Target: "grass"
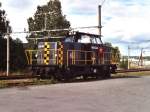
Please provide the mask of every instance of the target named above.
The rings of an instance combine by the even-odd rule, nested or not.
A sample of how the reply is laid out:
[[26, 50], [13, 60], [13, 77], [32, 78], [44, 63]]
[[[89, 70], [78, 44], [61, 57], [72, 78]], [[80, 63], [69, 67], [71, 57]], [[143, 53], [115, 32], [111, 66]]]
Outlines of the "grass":
[[121, 73], [113, 74], [113, 77], [123, 77], [134, 76], [138, 77], [143, 76], [150, 76], [150, 71], [144, 71], [142, 72], [133, 72]]
[[[53, 79], [47, 79], [41, 80], [43, 79], [32, 78], [34, 79], [27, 79], [11, 80], [0, 80], [0, 88], [4, 88], [15, 87], [23, 87], [31, 85], [44, 85], [58, 83], [58, 82]], [[150, 76], [150, 71], [145, 71], [143, 72], [136, 72], [120, 73], [114, 74], [113, 73], [112, 78], [120, 78], [133, 77], [148, 76]]]
[[12, 80], [0, 80], [0, 88], [4, 88], [15, 87], [19, 87], [33, 85], [44, 85], [58, 83], [54, 80], [50, 79], [45, 80], [47, 79], [43, 80], [39, 79], [41, 80], [34, 78], [36, 79], [26, 79]]

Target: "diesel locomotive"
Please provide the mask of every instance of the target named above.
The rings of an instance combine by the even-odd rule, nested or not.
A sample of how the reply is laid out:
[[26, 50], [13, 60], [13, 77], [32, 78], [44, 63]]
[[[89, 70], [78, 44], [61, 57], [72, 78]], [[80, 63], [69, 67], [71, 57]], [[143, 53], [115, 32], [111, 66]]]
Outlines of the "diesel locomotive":
[[26, 50], [26, 56], [28, 61], [28, 65], [31, 69], [34, 75], [40, 75], [41, 78], [52, 78], [52, 77], [58, 80], [67, 80], [72, 79], [78, 77], [82, 77], [86, 80], [88, 77], [103, 78], [107, 78], [111, 77], [111, 73], [115, 73], [117, 67], [115, 62], [113, 62], [112, 57], [112, 49], [111, 47], [104, 44], [102, 42], [100, 35], [86, 33], [80, 32], [74, 32], [70, 34], [69, 34], [64, 37], [51, 38], [46, 38], [38, 41], [38, 45], [36, 50]]

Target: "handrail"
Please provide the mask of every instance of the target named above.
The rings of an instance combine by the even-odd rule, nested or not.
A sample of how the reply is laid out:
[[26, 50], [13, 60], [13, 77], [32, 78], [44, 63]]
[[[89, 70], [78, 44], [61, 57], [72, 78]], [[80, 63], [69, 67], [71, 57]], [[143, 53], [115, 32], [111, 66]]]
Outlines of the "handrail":
[[[42, 49], [34, 50], [28, 49], [30, 50], [25, 50], [25, 52], [28, 64], [31, 65], [34, 63], [32, 62], [37, 62], [41, 60], [43, 61], [43, 59], [38, 59], [36, 58], [37, 59], [32, 58], [37, 56], [33, 56], [39, 53], [37, 52], [44, 52], [44, 50]], [[50, 50], [55, 57], [55, 54], [57, 54], [58, 49], [50, 49]], [[55, 60], [56, 65], [58, 61], [58, 57], [55, 58], [57, 59], [52, 58], [49, 60]]]
[[[70, 63], [69, 62], [70, 57], [69, 56], [71, 52], [71, 64], [74, 65], [77, 63], [75, 62], [84, 62], [84, 64], [87, 64], [87, 62], [92, 62], [92, 64], [95, 64], [95, 60], [96, 60], [95, 56], [95, 52], [94, 51], [90, 51], [76, 50], [67, 50], [67, 67]], [[76, 59], [76, 53], [80, 52], [79, 53], [84, 53], [84, 59], [80, 60], [82, 59]], [[92, 55], [90, 56], [92, 56], [90, 60], [88, 59], [87, 58], [87, 53], [92, 53]], [[81, 55], [82, 54], [80, 54], [80, 55]]]
[[[86, 64], [85, 65], [89, 63], [90, 61], [92, 65], [95, 64], [96, 64], [97, 56], [96, 52], [95, 51], [91, 51], [77, 50], [67, 50], [67, 56], [63, 58], [67, 58], [66, 62], [64, 62], [68, 65], [66, 66], [73, 65], [74, 65], [78, 63], [78, 62], [82, 62], [82, 64]], [[43, 55], [44, 51], [43, 49], [34, 50], [28, 49], [30, 50], [25, 50], [25, 52], [28, 64], [33, 64], [37, 63], [36, 64], [40, 63], [44, 64], [43, 61], [44, 60], [42, 56]], [[51, 55], [49, 60], [53, 60], [49, 62], [53, 62], [51, 63], [56, 64], [58, 65], [59, 64], [58, 61], [59, 60], [58, 55], [59, 52], [57, 51], [60, 49], [50, 49]], [[107, 55], [103, 57], [105, 57], [107, 57], [103, 59], [103, 61], [106, 63], [113, 63], [114, 60], [112, 59], [115, 57], [113, 57], [111, 52], [104, 52], [104, 55]], [[38, 56], [40, 56], [42, 57], [38, 58]], [[38, 55], [38, 53], [41, 53], [41, 55], [40, 54]], [[110, 57], [111, 58], [106, 58], [108, 57], [106, 56]], [[89, 58], [88, 56], [89, 54]], [[79, 55], [79, 59], [78, 57]], [[109, 54], [111, 55], [108, 55]]]

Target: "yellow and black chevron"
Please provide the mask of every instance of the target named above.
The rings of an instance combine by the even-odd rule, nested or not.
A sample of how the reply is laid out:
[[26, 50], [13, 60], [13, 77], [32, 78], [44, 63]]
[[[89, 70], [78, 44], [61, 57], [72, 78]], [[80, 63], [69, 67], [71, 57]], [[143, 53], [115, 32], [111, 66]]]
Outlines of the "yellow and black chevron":
[[58, 49], [59, 47], [58, 52], [58, 64], [63, 65], [63, 47], [62, 42], [58, 42]]
[[47, 42], [45, 42], [44, 45], [44, 64], [48, 65], [49, 64], [50, 56], [50, 44]]

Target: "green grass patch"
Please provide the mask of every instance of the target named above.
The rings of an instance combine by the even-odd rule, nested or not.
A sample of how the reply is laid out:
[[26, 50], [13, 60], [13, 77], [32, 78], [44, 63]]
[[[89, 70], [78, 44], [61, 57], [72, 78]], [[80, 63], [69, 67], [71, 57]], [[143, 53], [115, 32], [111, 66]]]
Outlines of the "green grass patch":
[[[31, 85], [45, 85], [58, 83], [56, 80], [52, 79], [40, 79], [35, 78], [31, 79], [26, 79], [10, 80], [0, 80], [0, 88], [4, 88], [15, 87], [23, 87]], [[145, 71], [143, 72], [134, 72], [120, 73], [114, 74], [113, 73], [112, 78], [121, 78], [134, 77], [132, 78], [136, 77], [145, 76], [150, 76], [150, 71]]]
[[13, 80], [0, 80], [0, 88], [5, 88], [14, 87], [18, 87], [19, 86], [20, 87], [32, 85], [44, 85], [58, 83], [54, 80], [53, 79], [49, 79], [41, 80], [43, 79], [38, 79], [34, 78], [36, 79], [27, 79]]
[[140, 72], [134, 72], [120, 73], [114, 74], [111, 76], [116, 77], [122, 77], [135, 76], [139, 77], [142, 76], [150, 76], [150, 71], [144, 71]]

